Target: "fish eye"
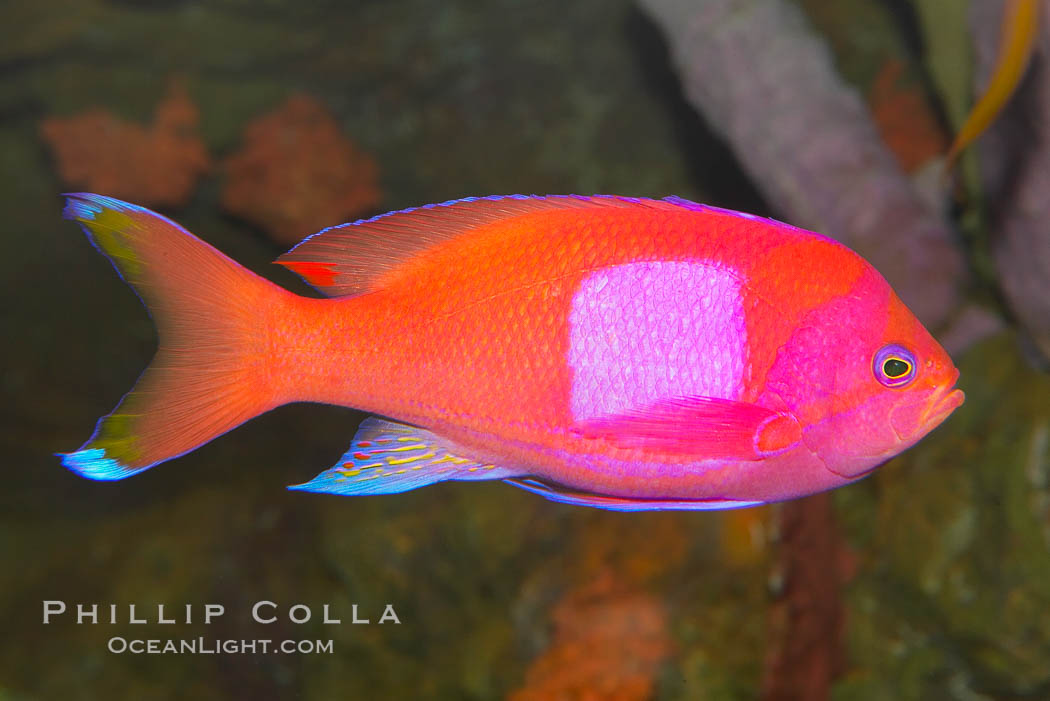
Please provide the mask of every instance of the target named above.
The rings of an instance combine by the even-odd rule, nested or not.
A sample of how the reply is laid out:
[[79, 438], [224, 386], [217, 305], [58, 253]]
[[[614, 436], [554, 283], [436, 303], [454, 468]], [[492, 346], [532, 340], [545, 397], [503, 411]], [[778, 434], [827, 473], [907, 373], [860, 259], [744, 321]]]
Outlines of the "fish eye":
[[876, 379], [885, 386], [893, 388], [901, 388], [911, 383], [916, 374], [916, 363], [914, 355], [906, 349], [898, 345], [892, 344], [884, 347], [877, 352], [873, 360], [873, 369]]

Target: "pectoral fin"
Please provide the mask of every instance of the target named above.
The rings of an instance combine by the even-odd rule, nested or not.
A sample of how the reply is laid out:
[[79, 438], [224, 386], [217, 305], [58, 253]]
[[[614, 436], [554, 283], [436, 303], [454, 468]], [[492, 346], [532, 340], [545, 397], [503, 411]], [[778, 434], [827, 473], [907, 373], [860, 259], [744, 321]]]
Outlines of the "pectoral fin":
[[371, 417], [362, 423], [349, 449], [335, 465], [306, 483], [288, 487], [295, 490], [351, 495], [391, 494], [407, 491], [445, 480], [486, 480], [522, 476], [522, 472], [505, 468], [457, 454], [457, 449], [436, 435], [420, 428]]
[[586, 438], [605, 439], [624, 449], [643, 449], [698, 458], [723, 458], [747, 460], [758, 460], [791, 448], [801, 440], [802, 432], [797, 420], [792, 416], [749, 403], [706, 397], [687, 397], [665, 400], [644, 408], [622, 414], [592, 419], [577, 423], [576, 432]]

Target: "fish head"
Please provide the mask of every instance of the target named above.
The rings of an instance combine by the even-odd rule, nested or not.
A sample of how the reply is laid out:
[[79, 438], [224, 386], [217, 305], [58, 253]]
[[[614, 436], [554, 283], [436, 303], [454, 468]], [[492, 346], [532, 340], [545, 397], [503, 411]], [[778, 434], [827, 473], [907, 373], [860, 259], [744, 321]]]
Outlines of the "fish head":
[[889, 448], [887, 458], [912, 445], [942, 423], [964, 400], [964, 393], [954, 387], [960, 374], [947, 353], [896, 296], [892, 295], [889, 304], [889, 322], [880, 346], [872, 356], [869, 384], [878, 403], [887, 413], [889, 425], [896, 440]]
[[798, 418], [803, 427], [803, 442], [836, 477], [848, 480], [858, 479], [910, 447], [943, 422], [964, 400], [964, 393], [954, 387], [960, 374], [947, 353], [891, 290], [883, 278], [873, 269], [858, 282], [852, 292], [809, 312], [802, 326], [779, 352], [768, 384]]

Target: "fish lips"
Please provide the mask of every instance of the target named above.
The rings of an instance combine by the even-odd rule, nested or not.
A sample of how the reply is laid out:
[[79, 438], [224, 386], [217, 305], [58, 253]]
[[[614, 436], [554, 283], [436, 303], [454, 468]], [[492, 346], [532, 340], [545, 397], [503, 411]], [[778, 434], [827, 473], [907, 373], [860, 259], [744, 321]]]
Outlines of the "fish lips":
[[939, 425], [957, 408], [964, 402], [965, 396], [962, 390], [952, 388], [954, 383], [935, 388], [925, 400], [903, 403], [894, 408], [890, 415], [890, 423], [899, 440], [904, 443], [913, 443]]

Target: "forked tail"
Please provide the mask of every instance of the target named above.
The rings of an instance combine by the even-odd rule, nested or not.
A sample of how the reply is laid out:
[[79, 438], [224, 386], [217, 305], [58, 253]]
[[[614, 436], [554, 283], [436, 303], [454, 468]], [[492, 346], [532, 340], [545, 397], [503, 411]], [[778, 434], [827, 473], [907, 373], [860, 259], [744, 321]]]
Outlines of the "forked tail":
[[135, 289], [154, 318], [160, 343], [156, 355], [137, 383], [110, 414], [99, 421], [91, 439], [77, 451], [61, 455], [64, 465], [85, 477], [101, 480], [121, 479], [196, 448], [249, 419], [280, 404], [268, 369], [267, 310], [289, 293], [244, 268], [171, 221], [151, 211], [112, 198], [91, 194], [69, 194], [63, 216], [79, 222], [97, 248], [109, 258], [125, 281]]

